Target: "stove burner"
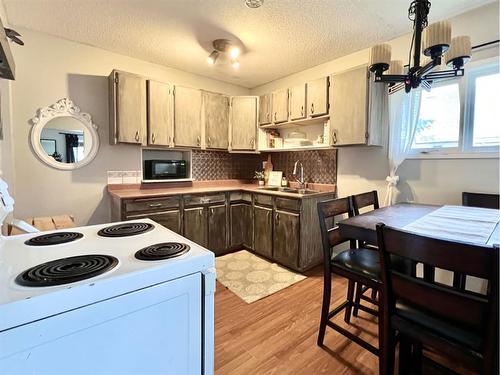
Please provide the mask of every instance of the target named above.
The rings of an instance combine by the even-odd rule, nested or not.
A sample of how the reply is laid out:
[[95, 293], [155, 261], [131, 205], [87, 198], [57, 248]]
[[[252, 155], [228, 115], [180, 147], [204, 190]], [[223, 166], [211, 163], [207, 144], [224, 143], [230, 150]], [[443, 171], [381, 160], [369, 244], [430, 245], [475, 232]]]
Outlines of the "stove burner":
[[140, 250], [135, 253], [135, 256], [137, 259], [149, 261], [162, 260], [171, 258], [179, 256], [189, 251], [191, 249], [187, 244], [171, 242], [167, 242], [165, 243], [161, 243], [149, 246]]
[[108, 227], [101, 229], [98, 233], [99, 236], [108, 237], [123, 237], [136, 235], [144, 233], [154, 229], [154, 225], [147, 223], [142, 223], [133, 222], [129, 223], [119, 224]]
[[83, 234], [76, 232], [59, 232], [53, 233], [45, 234], [32, 238], [26, 241], [25, 240], [25, 244], [31, 246], [46, 246], [59, 244], [71, 242], [78, 239], [83, 237]]
[[118, 263], [118, 259], [114, 257], [106, 255], [91, 254], [58, 259], [47, 262], [33, 267], [16, 276], [16, 282], [21, 285], [31, 287], [43, 287], [67, 284], [94, 277], [114, 268]]

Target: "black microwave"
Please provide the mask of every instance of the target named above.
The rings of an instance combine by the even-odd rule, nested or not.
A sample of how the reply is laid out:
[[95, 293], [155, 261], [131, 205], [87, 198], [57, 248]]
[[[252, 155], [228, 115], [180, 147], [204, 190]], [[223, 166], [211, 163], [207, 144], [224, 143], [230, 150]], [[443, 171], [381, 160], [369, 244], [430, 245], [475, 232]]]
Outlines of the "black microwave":
[[143, 174], [144, 180], [151, 180], [174, 179], [182, 179], [187, 178], [187, 168], [185, 160], [144, 160], [144, 169]]

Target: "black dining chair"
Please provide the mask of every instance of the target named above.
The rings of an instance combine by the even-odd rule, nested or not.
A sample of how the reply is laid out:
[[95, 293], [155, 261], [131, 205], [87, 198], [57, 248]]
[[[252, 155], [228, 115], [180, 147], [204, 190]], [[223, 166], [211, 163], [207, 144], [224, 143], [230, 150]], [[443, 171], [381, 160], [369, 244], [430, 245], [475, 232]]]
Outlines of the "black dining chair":
[[462, 205], [465, 206], [486, 208], [495, 209], [500, 209], [500, 195], [498, 194], [475, 193], [471, 192], [462, 192]]
[[[365, 208], [370, 207], [374, 210], [379, 208], [378, 192], [375, 190], [351, 196], [352, 200], [354, 215], [356, 216], [360, 214], [360, 210]], [[358, 307], [361, 303], [361, 300], [364, 300], [368, 302], [373, 304], [377, 304], [376, 297], [377, 299], [377, 291], [372, 289], [371, 296], [366, 296], [365, 293], [371, 289], [366, 286], [356, 283], [355, 288], [354, 306], [352, 312], [353, 316], [358, 317]], [[358, 241], [358, 247], [362, 247], [378, 251], [377, 247], [372, 244], [368, 244], [360, 241]]]
[[[484, 208], [496, 209], [500, 209], [500, 195], [496, 194], [475, 193], [471, 192], [462, 192], [462, 205], [464, 206]], [[466, 286], [466, 276], [459, 273], [455, 272], [453, 276], [453, 286], [464, 290]]]
[[[385, 360], [381, 365], [381, 374], [393, 374], [396, 333], [400, 341], [400, 374], [420, 373], [422, 363], [442, 368], [443, 364], [437, 364], [426, 357], [422, 357], [422, 348], [428, 349], [444, 358], [447, 364], [460, 364], [473, 369], [484, 375], [497, 374], [498, 366], [498, 271], [499, 247], [491, 248], [425, 237], [398, 230], [379, 223], [377, 230], [381, 267], [380, 308], [383, 332], [380, 344], [381, 357]], [[452, 287], [399, 271], [393, 260], [395, 255], [416, 262], [485, 279], [488, 283], [488, 293], [484, 295]]]
[[[332, 321], [333, 317], [345, 310], [344, 320], [349, 323], [351, 309], [354, 305], [353, 299], [354, 283], [360, 283], [376, 290], [379, 288], [379, 255], [376, 251], [355, 247], [355, 241], [341, 236], [335, 220], [340, 216], [353, 216], [352, 201], [350, 197], [318, 202], [318, 210], [324, 254], [324, 281], [323, 298], [319, 331], [317, 344], [322, 347], [327, 326], [335, 330], [374, 354], [378, 356], [378, 348], [363, 340]], [[332, 274], [336, 274], [349, 280], [346, 301], [330, 311], [330, 304], [332, 284]], [[336, 255], [332, 252], [334, 246], [350, 241], [350, 249], [342, 251]], [[373, 315], [378, 316], [378, 311], [366, 306], [359, 305], [358, 308]]]

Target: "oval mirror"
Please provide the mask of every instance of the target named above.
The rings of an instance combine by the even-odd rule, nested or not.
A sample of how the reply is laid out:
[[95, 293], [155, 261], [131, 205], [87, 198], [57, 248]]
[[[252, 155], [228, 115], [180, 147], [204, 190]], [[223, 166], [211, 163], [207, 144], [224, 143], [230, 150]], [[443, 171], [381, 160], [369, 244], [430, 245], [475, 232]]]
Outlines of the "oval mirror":
[[37, 116], [32, 119], [33, 125], [31, 133], [31, 145], [38, 158], [50, 166], [58, 169], [69, 170], [77, 169], [91, 162], [95, 157], [99, 146], [99, 142], [96, 125], [92, 123], [90, 115], [81, 111], [69, 98], [65, 98], [50, 106], [39, 110]]

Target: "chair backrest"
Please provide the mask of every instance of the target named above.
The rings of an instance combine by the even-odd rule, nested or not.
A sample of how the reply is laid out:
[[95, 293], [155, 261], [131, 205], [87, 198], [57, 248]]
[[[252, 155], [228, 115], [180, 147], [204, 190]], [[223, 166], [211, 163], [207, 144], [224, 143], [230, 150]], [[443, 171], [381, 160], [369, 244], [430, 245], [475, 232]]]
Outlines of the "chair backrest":
[[364, 207], [373, 206], [373, 209], [379, 209], [379, 204], [377, 191], [373, 191], [367, 192], [355, 195], [352, 196], [353, 210], [355, 215], [359, 215], [359, 210]]
[[[394, 311], [396, 300], [404, 301], [419, 309], [443, 318], [448, 322], [459, 324], [482, 334], [486, 342], [494, 342], [497, 329], [496, 321], [498, 297], [498, 269], [499, 251], [498, 246], [492, 248], [448, 241], [421, 236], [379, 224], [377, 228], [378, 242], [381, 257], [382, 289], [384, 297], [384, 307], [389, 314]], [[429, 281], [408, 274], [404, 274], [391, 264], [391, 254], [427, 265], [481, 278], [487, 280], [489, 286], [487, 295], [482, 295]]]
[[353, 217], [352, 201], [350, 197], [344, 197], [346, 198], [341, 198], [318, 202], [318, 212], [321, 232], [324, 254], [325, 260], [325, 264], [329, 263], [331, 255], [331, 249], [335, 246], [350, 240], [345, 238], [341, 237], [336, 221], [336, 217], [347, 214], [349, 217]]
[[475, 193], [467, 192], [462, 192], [462, 205], [465, 206], [479, 207], [483, 208], [500, 209], [500, 195], [496, 194]]

